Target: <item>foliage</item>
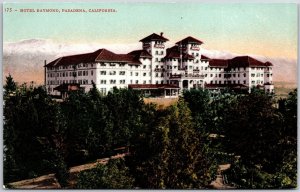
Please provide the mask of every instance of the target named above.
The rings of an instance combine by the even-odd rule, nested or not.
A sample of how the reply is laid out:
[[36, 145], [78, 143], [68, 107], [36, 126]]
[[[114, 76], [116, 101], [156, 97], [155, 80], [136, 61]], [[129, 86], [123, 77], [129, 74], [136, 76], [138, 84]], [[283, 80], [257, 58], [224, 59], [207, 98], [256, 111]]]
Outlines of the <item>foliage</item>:
[[96, 168], [82, 172], [79, 174], [76, 186], [76, 188], [81, 189], [132, 189], [133, 187], [134, 179], [130, 176], [128, 168], [125, 165], [124, 160], [120, 159], [111, 159], [107, 164], [107, 165], [98, 164]]
[[180, 100], [177, 104], [167, 108], [167, 109], [157, 112], [155, 122], [152, 122], [152, 127], [147, 132], [141, 140], [135, 143], [135, 147], [132, 152], [132, 157], [128, 157], [128, 161], [135, 161], [131, 164], [130, 168], [135, 170], [135, 174], [137, 179], [137, 185], [142, 188], [150, 188], [155, 189], [159, 188], [174, 189], [179, 189], [202, 188], [209, 184], [209, 183], [214, 177], [215, 166], [213, 166], [213, 162], [209, 161], [206, 146], [200, 141], [199, 133], [195, 131], [194, 125], [192, 121], [191, 113], [184, 101]]
[[101, 95], [94, 84], [92, 89], [87, 93], [80, 91], [71, 91], [67, 99], [62, 102], [57, 102], [50, 97], [43, 88], [25, 84], [18, 86], [10, 75], [6, 79], [4, 102], [4, 127], [3, 131], [4, 147], [4, 182], [7, 187], [9, 182], [35, 177], [47, 173], [54, 173], [62, 186], [66, 188], [68, 177], [68, 166], [79, 164], [101, 157], [113, 156], [115, 148], [124, 147], [129, 148], [130, 156], [126, 156], [126, 161], [111, 160], [107, 165], [100, 165], [95, 169], [81, 173], [77, 188], [132, 188], [136, 187], [155, 189], [194, 189], [205, 188], [215, 177], [218, 163], [231, 163], [231, 168], [226, 173], [230, 182], [240, 188], [296, 188], [297, 173], [297, 90], [290, 93], [287, 99], [280, 101], [280, 107], [276, 109], [276, 102], [272, 96], [264, 94], [261, 90], [255, 89], [249, 94], [236, 94], [229, 92], [213, 94], [206, 90], [193, 90], [185, 92], [183, 96], [176, 104], [164, 109], [158, 109], [154, 104], [145, 104], [140, 94], [130, 89], [114, 89], [106, 96]]
[[28, 88], [24, 86], [21, 91], [19, 91], [14, 95], [5, 98], [4, 113], [4, 128], [3, 132], [4, 146], [4, 183], [22, 179], [35, 177], [43, 173], [49, 172], [53, 170], [52, 168], [56, 166], [56, 157], [60, 156], [64, 156], [63, 138], [59, 136], [62, 135], [64, 131], [64, 122], [59, 111], [59, 106], [54, 102], [51, 99], [41, 87], [35, 88]]
[[5, 91], [4, 94], [5, 97], [14, 92], [17, 90], [17, 86], [11, 75], [9, 74], [6, 78], [6, 82], [4, 86]]
[[292, 135], [296, 130], [296, 119], [292, 120], [291, 117], [296, 118], [296, 110], [291, 110], [296, 108], [295, 93], [291, 93], [291, 97], [287, 103], [287, 111], [294, 111], [287, 116], [281, 113], [274, 107], [272, 98], [260, 92], [254, 92], [246, 96], [242, 96], [238, 97], [237, 103], [231, 107], [229, 113], [226, 113], [224, 126], [226, 135], [227, 151], [239, 156], [239, 161], [234, 163], [228, 173], [231, 177], [231, 181], [236, 184], [239, 188], [292, 188], [296, 187], [296, 135]]

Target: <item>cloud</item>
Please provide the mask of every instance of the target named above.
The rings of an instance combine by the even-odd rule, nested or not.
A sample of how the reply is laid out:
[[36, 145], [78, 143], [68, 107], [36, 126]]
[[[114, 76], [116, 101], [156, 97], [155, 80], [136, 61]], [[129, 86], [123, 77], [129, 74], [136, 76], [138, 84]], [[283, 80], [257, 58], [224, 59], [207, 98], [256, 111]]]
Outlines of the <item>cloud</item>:
[[[3, 46], [3, 78], [9, 73], [11, 73], [15, 80], [20, 83], [34, 81], [38, 84], [43, 84], [44, 75], [43, 70], [44, 60], [50, 62], [61, 56], [91, 52], [103, 48], [110, 50], [116, 53], [127, 53], [133, 50], [141, 49], [141, 43], [125, 44], [81, 44], [59, 43], [53, 41], [49, 39], [29, 39], [16, 42], [6, 42]], [[269, 58], [258, 55], [248, 55], [264, 62], [269, 61], [273, 64], [274, 81], [296, 82], [297, 78], [297, 61], [292, 59], [282, 58]], [[211, 58], [229, 59], [239, 55], [228, 51], [202, 49], [203, 54]], [[170, 47], [174, 45], [169, 42], [165, 46]]]

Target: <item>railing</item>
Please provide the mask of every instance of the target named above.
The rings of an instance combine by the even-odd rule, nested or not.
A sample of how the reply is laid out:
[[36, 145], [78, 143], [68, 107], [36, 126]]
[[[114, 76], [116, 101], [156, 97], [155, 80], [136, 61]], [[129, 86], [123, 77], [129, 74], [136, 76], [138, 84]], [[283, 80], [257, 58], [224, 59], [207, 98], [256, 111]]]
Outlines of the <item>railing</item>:
[[171, 73], [170, 78], [181, 78], [182, 75], [180, 74], [172, 74]]
[[157, 48], [162, 48], [162, 49], [166, 47], [162, 44], [154, 44], [154, 47]]
[[204, 78], [204, 75], [196, 74], [185, 74], [184, 77], [191, 77]]
[[163, 68], [155, 68], [154, 71], [157, 72], [164, 72], [166, 70]]
[[177, 74], [173, 75], [175, 74], [172, 75], [171, 73], [170, 78], [180, 78], [184, 77], [193, 78], [204, 78], [205, 76], [206, 75], [194, 74]]
[[199, 50], [201, 49], [198, 47], [193, 47], [193, 46], [189, 49], [194, 50], [200, 51]]

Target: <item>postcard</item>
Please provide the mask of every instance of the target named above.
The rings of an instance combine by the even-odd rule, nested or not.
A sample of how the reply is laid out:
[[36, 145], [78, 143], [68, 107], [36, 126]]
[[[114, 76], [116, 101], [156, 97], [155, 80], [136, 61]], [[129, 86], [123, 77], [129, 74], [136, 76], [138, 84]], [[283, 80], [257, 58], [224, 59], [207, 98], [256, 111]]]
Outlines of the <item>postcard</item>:
[[60, 3], [56, 2], [14, 3], [3, 3], [3, 35], [4, 143], [4, 187], [22, 189], [216, 189], [277, 189], [297, 187], [297, 73], [298, 9], [297, 4], [277, 3], [164, 3], [106, 3], [86, 2]]

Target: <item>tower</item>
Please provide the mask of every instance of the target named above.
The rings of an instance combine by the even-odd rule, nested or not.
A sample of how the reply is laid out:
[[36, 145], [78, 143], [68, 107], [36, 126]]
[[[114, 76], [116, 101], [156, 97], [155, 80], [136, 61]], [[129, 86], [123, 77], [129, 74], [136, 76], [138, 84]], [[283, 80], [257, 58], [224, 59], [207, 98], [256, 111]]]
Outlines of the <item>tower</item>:
[[143, 50], [145, 50], [152, 55], [151, 70], [151, 83], [154, 84], [161, 84], [165, 83], [165, 74], [164, 63], [163, 59], [166, 55], [166, 53], [165, 42], [169, 40], [163, 36], [163, 32], [159, 35], [155, 33], [152, 34], [140, 40], [143, 44]]

